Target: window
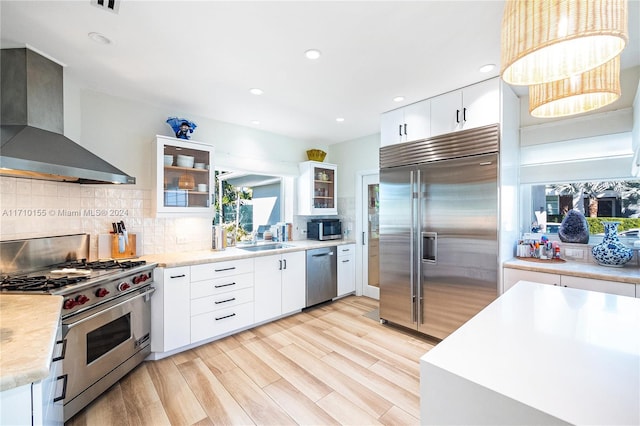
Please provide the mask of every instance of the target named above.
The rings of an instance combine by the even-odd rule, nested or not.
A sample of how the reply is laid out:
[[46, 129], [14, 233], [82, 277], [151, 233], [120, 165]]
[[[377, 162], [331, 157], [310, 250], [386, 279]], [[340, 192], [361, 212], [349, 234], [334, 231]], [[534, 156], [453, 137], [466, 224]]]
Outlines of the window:
[[602, 219], [620, 221], [618, 230], [621, 236], [637, 237], [640, 227], [640, 180], [612, 180], [610, 181], [592, 181], [565, 183], [551, 183], [536, 185], [530, 185], [531, 197], [530, 205], [531, 217], [531, 225], [530, 232], [556, 234], [563, 218], [569, 210], [576, 209], [582, 212], [587, 219], [591, 234], [597, 235], [603, 233]]
[[216, 190], [218, 194], [216, 198], [216, 216], [214, 220], [215, 225], [222, 223], [225, 227], [230, 246], [241, 240], [251, 239], [253, 233], [260, 239], [265, 230], [283, 220], [281, 205], [283, 196], [282, 183], [282, 177], [269, 175], [262, 175], [236, 171], [216, 170]]

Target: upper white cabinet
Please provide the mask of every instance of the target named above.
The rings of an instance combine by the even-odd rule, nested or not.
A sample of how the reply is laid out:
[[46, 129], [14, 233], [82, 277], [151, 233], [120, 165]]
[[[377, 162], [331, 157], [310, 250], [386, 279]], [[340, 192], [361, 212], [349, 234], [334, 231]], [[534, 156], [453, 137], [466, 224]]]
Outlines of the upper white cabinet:
[[431, 104], [430, 100], [424, 100], [419, 102], [382, 114], [381, 121], [381, 146], [423, 139], [430, 137], [430, 116]]
[[311, 216], [314, 215], [333, 215], [337, 214], [337, 166], [333, 164], [313, 161], [308, 161], [299, 164], [300, 174], [298, 181], [298, 214]]
[[155, 213], [212, 213], [214, 188], [214, 171], [213, 160], [214, 148], [207, 144], [157, 135], [155, 143], [155, 162], [156, 194], [154, 198]]
[[430, 123], [431, 137], [460, 130], [473, 128], [500, 122], [500, 85], [498, 77], [431, 98], [431, 118]]

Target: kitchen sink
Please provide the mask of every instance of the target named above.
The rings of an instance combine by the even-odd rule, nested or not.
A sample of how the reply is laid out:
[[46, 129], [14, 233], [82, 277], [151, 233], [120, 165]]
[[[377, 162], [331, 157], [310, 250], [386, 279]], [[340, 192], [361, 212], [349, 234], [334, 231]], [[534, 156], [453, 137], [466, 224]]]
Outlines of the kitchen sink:
[[253, 252], [280, 249], [292, 247], [294, 246], [290, 245], [289, 245], [281, 243], [272, 243], [268, 244], [264, 244], [248, 246], [238, 246], [239, 249]]

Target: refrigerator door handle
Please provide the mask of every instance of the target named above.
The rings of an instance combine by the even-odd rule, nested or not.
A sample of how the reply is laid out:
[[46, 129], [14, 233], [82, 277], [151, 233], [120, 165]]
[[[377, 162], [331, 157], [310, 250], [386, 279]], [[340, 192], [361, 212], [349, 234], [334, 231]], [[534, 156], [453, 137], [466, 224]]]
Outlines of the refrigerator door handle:
[[[416, 208], [417, 196], [415, 188], [415, 179], [414, 172], [413, 169], [410, 173], [410, 186], [411, 208], [411, 219], [412, 228], [415, 229], [416, 217]], [[417, 322], [416, 295], [417, 291], [416, 290], [415, 271], [411, 271], [410, 276], [411, 298], [411, 316], [413, 324]], [[413, 229], [410, 233], [410, 259], [415, 259], [414, 254], [415, 254], [414, 247], [414, 232]]]
[[437, 264], [437, 232], [422, 232], [421, 245], [421, 261], [425, 263]]

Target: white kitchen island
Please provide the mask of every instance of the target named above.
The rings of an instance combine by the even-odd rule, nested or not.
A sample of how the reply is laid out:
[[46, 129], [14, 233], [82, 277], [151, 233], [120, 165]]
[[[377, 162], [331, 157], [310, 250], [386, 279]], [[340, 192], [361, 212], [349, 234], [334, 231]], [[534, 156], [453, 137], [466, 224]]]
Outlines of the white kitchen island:
[[473, 425], [562, 424], [640, 425], [640, 299], [536, 283], [520, 281], [491, 304], [421, 358], [421, 424], [453, 424]]

